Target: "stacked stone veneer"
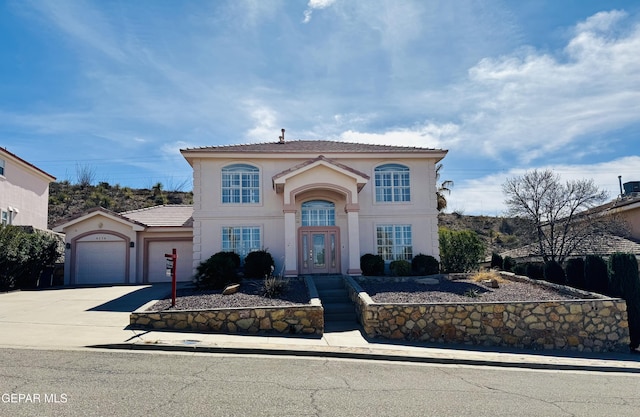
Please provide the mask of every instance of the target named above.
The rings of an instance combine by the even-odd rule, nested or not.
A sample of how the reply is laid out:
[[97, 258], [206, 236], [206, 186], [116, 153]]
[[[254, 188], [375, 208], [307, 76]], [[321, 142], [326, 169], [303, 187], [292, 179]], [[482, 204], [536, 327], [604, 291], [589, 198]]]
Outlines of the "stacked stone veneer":
[[[613, 351], [628, 351], [630, 343], [625, 300], [604, 297], [597, 294], [575, 291], [567, 287], [551, 285], [557, 289], [582, 295], [585, 299], [555, 301], [500, 303], [453, 303], [421, 304], [376, 304], [353, 279], [347, 278], [351, 299], [356, 303], [359, 319], [368, 337], [425, 341], [437, 343], [450, 343], [540, 349], [558, 349], [590, 352]], [[531, 281], [533, 285], [544, 285], [539, 282], [523, 277], [508, 277], [523, 281]]]
[[160, 330], [172, 330], [220, 333], [268, 333], [322, 335], [324, 331], [324, 312], [312, 280], [308, 280], [307, 285], [311, 300], [308, 305], [302, 305], [279, 307], [234, 308], [206, 310], [179, 310], [149, 311], [139, 310], [130, 314], [130, 327], [137, 328]]

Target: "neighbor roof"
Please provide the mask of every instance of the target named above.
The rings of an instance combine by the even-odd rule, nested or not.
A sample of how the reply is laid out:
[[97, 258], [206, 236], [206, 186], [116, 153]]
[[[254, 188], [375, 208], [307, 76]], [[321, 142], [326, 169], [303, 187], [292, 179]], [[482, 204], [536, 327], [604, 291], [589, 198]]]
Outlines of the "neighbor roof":
[[379, 153], [436, 152], [440, 153], [447, 152], [441, 149], [413, 147], [409, 146], [376, 145], [346, 142], [323, 140], [293, 140], [295, 141], [275, 142], [215, 146], [184, 149], [180, 152], [219, 152], [223, 153], [230, 152], [256, 152], [279, 153], [298, 153], [302, 152], [309, 153]]

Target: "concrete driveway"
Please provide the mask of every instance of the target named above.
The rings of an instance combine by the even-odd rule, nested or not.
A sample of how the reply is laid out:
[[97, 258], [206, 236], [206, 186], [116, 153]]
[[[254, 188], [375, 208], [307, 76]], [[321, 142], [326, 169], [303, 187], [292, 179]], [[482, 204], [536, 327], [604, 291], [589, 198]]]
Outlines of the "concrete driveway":
[[150, 301], [168, 296], [171, 290], [171, 284], [156, 284], [135, 286], [116, 286], [52, 289], [29, 291], [19, 291], [0, 294], [0, 346], [4, 347], [71, 348], [100, 344], [121, 343], [135, 335], [133, 331], [124, 329], [129, 325], [129, 313]]

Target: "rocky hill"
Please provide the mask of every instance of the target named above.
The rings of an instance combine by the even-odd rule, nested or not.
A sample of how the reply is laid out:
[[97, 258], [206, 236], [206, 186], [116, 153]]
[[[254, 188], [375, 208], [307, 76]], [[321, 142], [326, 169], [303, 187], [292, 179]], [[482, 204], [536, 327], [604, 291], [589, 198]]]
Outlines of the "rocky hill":
[[135, 189], [102, 182], [97, 185], [86, 185], [72, 184], [67, 181], [50, 183], [49, 204], [49, 215], [48, 222], [50, 228], [59, 223], [67, 217], [83, 212], [95, 207], [102, 207], [117, 212], [121, 212], [165, 204], [193, 204], [193, 192], [173, 191], [165, 191], [160, 183], [156, 184], [152, 189]]
[[[150, 189], [135, 189], [102, 182], [95, 185], [88, 185], [72, 184], [67, 181], [50, 183], [49, 210], [49, 228], [53, 227], [69, 216], [81, 213], [95, 207], [102, 207], [117, 212], [129, 211], [164, 204], [193, 204], [193, 192], [173, 191], [163, 190], [162, 184], [158, 183]], [[530, 243], [527, 238], [528, 230], [526, 222], [521, 219], [483, 216], [471, 216], [454, 213], [452, 214], [439, 214], [439, 225], [455, 230], [471, 230], [475, 232], [485, 241], [488, 255], [493, 251], [500, 252]]]
[[528, 222], [519, 218], [494, 217], [486, 216], [471, 216], [454, 213], [450, 214], [441, 213], [439, 216], [439, 226], [448, 228], [454, 230], [471, 230], [477, 233], [485, 242], [487, 250], [486, 255], [490, 256], [492, 252], [501, 252], [526, 245], [532, 242], [530, 232], [531, 229]]

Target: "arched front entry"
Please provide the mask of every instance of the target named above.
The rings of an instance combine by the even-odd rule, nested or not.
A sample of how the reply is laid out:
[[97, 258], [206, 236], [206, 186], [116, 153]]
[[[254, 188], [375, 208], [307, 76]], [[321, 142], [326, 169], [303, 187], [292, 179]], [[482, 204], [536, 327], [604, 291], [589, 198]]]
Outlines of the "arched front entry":
[[336, 225], [335, 204], [330, 201], [317, 199], [303, 202], [301, 206], [301, 226], [298, 231], [298, 262], [300, 274], [339, 274], [341, 269], [340, 258], [340, 230]]

